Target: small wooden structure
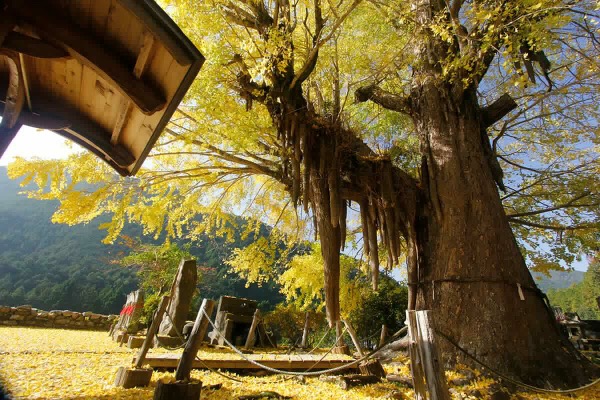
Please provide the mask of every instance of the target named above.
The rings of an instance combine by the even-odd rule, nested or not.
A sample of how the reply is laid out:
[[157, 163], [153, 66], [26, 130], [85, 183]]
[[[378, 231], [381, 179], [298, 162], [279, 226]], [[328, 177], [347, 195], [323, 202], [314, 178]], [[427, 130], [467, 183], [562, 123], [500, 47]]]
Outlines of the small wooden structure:
[[254, 346], [257, 341], [261, 347], [266, 347], [270, 346], [270, 342], [264, 327], [257, 311], [257, 301], [229, 296], [221, 296], [218, 303], [215, 321], [216, 331], [214, 328], [209, 334], [211, 344], [225, 345], [225, 339], [234, 345], [250, 347]]
[[135, 174], [171, 117], [200, 69], [204, 58], [163, 10], [152, 0], [82, 0], [74, 1], [52, 0], [0, 0], [0, 97], [5, 100], [0, 103], [0, 157], [23, 125], [53, 131], [77, 143], [95, 154], [124, 176]]

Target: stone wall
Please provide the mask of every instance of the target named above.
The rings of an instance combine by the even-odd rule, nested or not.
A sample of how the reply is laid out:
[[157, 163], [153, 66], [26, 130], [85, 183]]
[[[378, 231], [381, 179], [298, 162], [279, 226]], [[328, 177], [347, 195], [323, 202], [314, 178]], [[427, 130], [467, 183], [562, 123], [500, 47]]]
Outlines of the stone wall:
[[0, 325], [40, 327], [74, 329], [99, 330], [109, 330], [114, 320], [118, 319], [118, 315], [103, 315], [90, 312], [84, 312], [82, 313], [64, 310], [43, 311], [33, 308], [29, 305], [23, 305], [18, 307], [0, 306]]

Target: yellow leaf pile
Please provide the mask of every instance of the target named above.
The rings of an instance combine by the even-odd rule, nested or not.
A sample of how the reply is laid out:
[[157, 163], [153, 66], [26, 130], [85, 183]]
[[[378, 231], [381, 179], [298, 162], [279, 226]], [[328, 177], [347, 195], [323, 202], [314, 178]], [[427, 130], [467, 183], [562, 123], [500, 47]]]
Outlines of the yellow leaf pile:
[[[151, 386], [145, 388], [125, 389], [112, 386], [118, 366], [130, 366], [136, 351], [121, 347], [110, 339], [106, 332], [96, 332], [14, 327], [0, 327], [0, 383], [17, 399], [66, 399], [73, 400], [96, 399], [152, 399], [157, 380], [167, 381], [173, 379], [173, 372], [153, 372]], [[314, 376], [303, 381], [285, 376], [272, 375], [259, 377], [239, 375], [225, 372], [226, 375], [237, 380], [231, 380], [214, 372], [203, 370], [193, 370], [192, 378], [203, 381], [202, 400], [232, 400], [240, 396], [269, 391], [298, 400], [386, 399], [393, 391], [401, 391], [405, 398], [413, 398], [413, 391], [393, 383], [387, 382], [358, 387], [345, 391], [334, 384], [323, 382]], [[453, 388], [453, 399], [468, 399], [485, 398], [488, 394], [488, 388], [495, 382], [476, 373], [477, 379], [469, 385]], [[519, 393], [520, 399], [600, 399], [600, 386], [580, 393], [576, 397], [556, 396], [542, 396], [536, 393]], [[223, 350], [202, 348], [198, 355], [202, 359], [237, 359], [238, 355]], [[400, 357], [395, 363], [386, 366], [387, 372], [409, 376], [408, 359]], [[459, 378], [460, 374], [455, 371], [447, 371], [447, 379]], [[222, 388], [209, 390], [208, 385], [222, 384]], [[151, 349], [151, 353], [168, 352], [163, 349]], [[472, 393], [479, 393], [479, 397], [474, 397]]]

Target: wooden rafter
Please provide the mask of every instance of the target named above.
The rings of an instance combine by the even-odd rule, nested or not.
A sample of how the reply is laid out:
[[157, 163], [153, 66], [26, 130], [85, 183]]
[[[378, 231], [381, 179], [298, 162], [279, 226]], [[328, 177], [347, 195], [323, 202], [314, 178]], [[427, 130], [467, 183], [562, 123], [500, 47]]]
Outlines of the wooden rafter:
[[[149, 64], [154, 46], [154, 37], [148, 32], [146, 32], [143, 37], [143, 41], [139, 52], [137, 58], [133, 71], [134, 76], [138, 79], [141, 79], [144, 72]], [[132, 102], [126, 99], [122, 105], [121, 103], [121, 111], [119, 114], [112, 133], [111, 140], [113, 144], [117, 143], [126, 121], [128, 120], [132, 110]]]
[[33, 57], [40, 58], [61, 58], [68, 57], [69, 53], [65, 50], [47, 42], [18, 32], [12, 31], [5, 38], [2, 47], [8, 49]]
[[[0, 58], [6, 58], [11, 70], [9, 78], [9, 86], [6, 98], [5, 104], [2, 104], [2, 121], [0, 124], [0, 155], [4, 153], [17, 134], [22, 124], [19, 119], [19, 115], [23, 104], [23, 95], [19, 103], [19, 97], [23, 92], [22, 85], [15, 87], [13, 84], [15, 77], [12, 71], [17, 68], [13, 60], [1, 55]], [[17, 82], [19, 78], [17, 74]], [[16, 92], [16, 98], [14, 97]]]
[[[2, 119], [0, 123], [0, 155], [4, 153], [20, 129], [21, 124], [18, 120], [19, 114], [22, 108], [24, 99], [24, 91], [21, 76], [19, 72], [19, 62], [17, 53], [7, 52], [1, 52], [0, 59], [4, 59], [8, 67], [9, 74], [8, 85], [5, 101], [3, 106]], [[6, 39], [14, 29], [15, 23], [14, 19], [10, 13], [4, 12], [0, 17], [0, 46], [4, 43]], [[18, 58], [14, 59], [15, 55]]]
[[32, 26], [38, 31], [48, 35], [65, 46], [70, 55], [99, 74], [102, 78], [109, 82], [128, 98], [144, 113], [149, 115], [164, 108], [166, 103], [164, 95], [135, 76], [131, 68], [124, 63], [122, 57], [116, 55], [88, 33], [76, 27], [44, 2], [25, 0], [7, 0], [10, 10], [20, 18]]
[[[108, 158], [114, 161], [118, 165], [122, 167], [126, 167], [130, 165], [135, 161], [135, 157], [124, 147], [118, 144], [114, 145], [110, 143], [108, 132], [93, 121], [76, 111], [62, 106], [51, 106], [52, 102], [47, 99], [43, 100], [37, 95], [36, 109], [43, 110], [35, 113], [25, 110], [22, 111], [18, 123], [36, 128], [53, 131], [63, 136], [73, 139], [83, 146], [87, 148], [103, 155], [103, 158]], [[6, 106], [0, 103], [0, 112], [4, 112]]]
[[0, 125], [1, 128], [10, 129], [16, 125], [24, 103], [25, 97], [25, 92], [24, 87], [18, 54], [13, 52], [8, 52], [3, 50], [0, 54], [0, 58], [4, 59], [9, 69], [9, 76], [8, 87], [6, 95], [4, 108]]

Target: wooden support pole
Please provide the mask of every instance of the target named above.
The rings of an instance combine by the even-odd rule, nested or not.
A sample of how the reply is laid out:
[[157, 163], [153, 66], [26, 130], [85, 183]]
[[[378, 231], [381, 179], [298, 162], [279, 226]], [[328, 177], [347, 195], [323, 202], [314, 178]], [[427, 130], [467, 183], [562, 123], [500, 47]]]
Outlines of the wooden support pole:
[[406, 311], [407, 317], [409, 337], [409, 351], [411, 363], [411, 369], [415, 394], [415, 399], [420, 400], [430, 399], [433, 400], [450, 400], [450, 396], [435, 341], [431, 318], [431, 311], [422, 310], [420, 311]]
[[253, 347], [255, 342], [256, 332], [259, 323], [260, 317], [260, 311], [256, 308], [251, 325], [245, 345], [245, 349], [249, 349]]
[[305, 314], [305, 320], [304, 325], [300, 348], [305, 348], [307, 347], [307, 343], [309, 330], [309, 314], [308, 310]]
[[360, 343], [357, 336], [355, 331], [351, 325], [350, 323], [345, 320], [342, 320], [350, 336], [352, 341], [358, 352], [360, 357], [361, 357], [365, 356], [361, 348]]
[[176, 381], [189, 381], [191, 369], [192, 369], [193, 362], [196, 357], [200, 343], [202, 339], [198, 333], [203, 330], [201, 325], [208, 325], [208, 318], [204, 315], [211, 315], [215, 305], [214, 301], [206, 299], [203, 299], [190, 335], [183, 352], [176, 371], [175, 377]]
[[388, 333], [388, 330], [386, 325], [384, 324], [383, 323], [380, 336], [379, 347], [381, 347], [385, 344]]
[[344, 345], [344, 343], [342, 333], [341, 321], [337, 321], [335, 322], [336, 332], [336, 346], [340, 347]]
[[146, 355], [149, 349], [153, 342], [154, 337], [157, 332], [164, 315], [167, 305], [169, 301], [169, 296], [163, 296], [160, 303], [156, 313], [150, 327], [147, 332], [145, 340], [136, 357], [135, 364], [135, 368], [141, 368], [143, 364]]
[[331, 350], [335, 354], [349, 354], [349, 349], [347, 345], [346, 346], [343, 339], [342, 330], [342, 325], [341, 321], [337, 321], [335, 322], [336, 332], [336, 342], [335, 347]]

